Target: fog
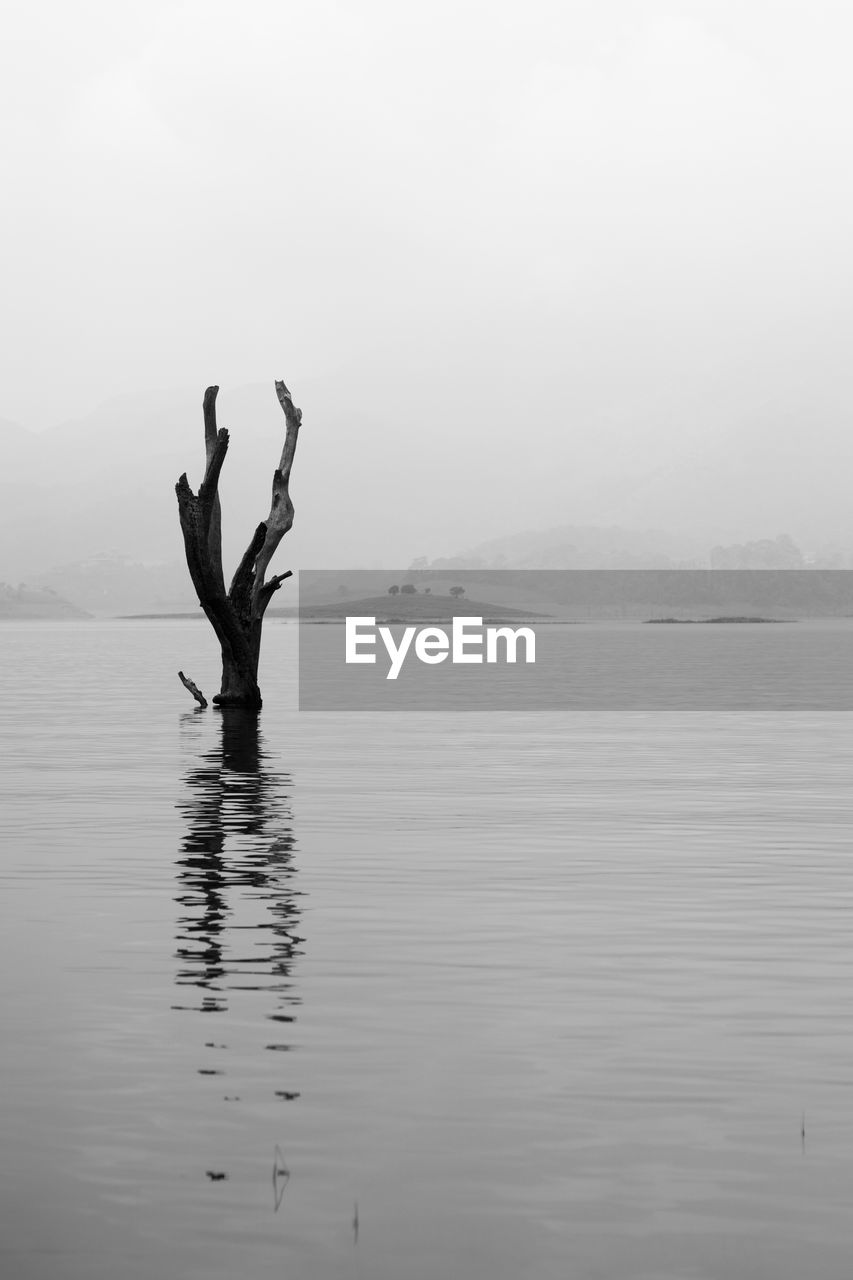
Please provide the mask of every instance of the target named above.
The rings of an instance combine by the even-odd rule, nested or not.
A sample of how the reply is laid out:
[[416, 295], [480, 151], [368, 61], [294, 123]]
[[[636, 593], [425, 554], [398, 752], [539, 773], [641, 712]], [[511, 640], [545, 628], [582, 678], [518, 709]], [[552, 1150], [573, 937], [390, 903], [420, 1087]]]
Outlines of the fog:
[[[206, 384], [238, 389], [285, 378], [305, 416], [292, 487], [302, 563], [406, 563], [412, 556], [448, 554], [503, 533], [578, 520], [741, 536], [845, 537], [845, 478], [853, 461], [849, 442], [853, 89], [848, 66], [853, 17], [845, 4], [713, 0], [486, 3], [174, 3], [81, 3], [35, 3], [8, 15], [0, 60], [0, 159], [3, 169], [0, 419], [44, 434], [40, 447], [14, 431], [3, 433], [6, 508], [4, 563], [26, 568], [25, 515], [44, 490], [66, 491], [93, 471], [75, 444], [85, 419], [122, 442], [122, 456], [99, 477], [103, 491], [145, 473], [170, 436], [168, 465], [145, 481], [171, 502], [177, 457], [197, 482], [201, 445], [200, 398]], [[269, 448], [247, 459], [265, 492], [279, 445], [273, 397]], [[158, 556], [128, 529], [110, 528], [101, 546]], [[237, 508], [247, 533], [265, 510]], [[100, 408], [115, 397], [135, 398], [136, 410]]]

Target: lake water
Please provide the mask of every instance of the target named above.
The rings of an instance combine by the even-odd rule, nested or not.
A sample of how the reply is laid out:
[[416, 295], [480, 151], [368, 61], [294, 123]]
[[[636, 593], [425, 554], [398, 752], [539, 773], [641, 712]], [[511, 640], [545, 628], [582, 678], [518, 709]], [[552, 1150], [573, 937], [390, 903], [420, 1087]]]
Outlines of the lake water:
[[200, 622], [7, 623], [1, 628], [3, 849], [0, 858], [0, 1274], [4, 1280], [267, 1280], [452, 1280], [848, 1278], [853, 1271], [853, 724], [848, 711], [359, 714], [295, 712], [295, 626], [269, 624], [265, 640], [261, 722], [196, 709], [174, 674], [180, 666], [210, 694], [218, 685], [216, 642]]

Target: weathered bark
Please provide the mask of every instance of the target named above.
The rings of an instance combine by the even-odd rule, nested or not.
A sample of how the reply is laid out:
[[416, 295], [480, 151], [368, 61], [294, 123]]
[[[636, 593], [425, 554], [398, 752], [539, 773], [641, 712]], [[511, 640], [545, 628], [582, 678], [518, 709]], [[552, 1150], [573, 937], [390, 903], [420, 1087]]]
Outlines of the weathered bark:
[[285, 439], [279, 464], [273, 475], [271, 508], [267, 520], [258, 525], [226, 594], [221, 553], [221, 513], [217, 482], [228, 449], [229, 435], [225, 429], [217, 430], [215, 406], [218, 387], [208, 387], [203, 402], [206, 460], [205, 474], [197, 494], [192, 493], [185, 472], [176, 485], [179, 514], [189, 571], [200, 603], [220, 642], [222, 657], [222, 683], [220, 693], [212, 699], [216, 705], [260, 709], [262, 701], [257, 681], [263, 619], [268, 603], [291, 571], [265, 579], [266, 570], [278, 545], [293, 523], [294, 509], [289, 494], [289, 481], [302, 416], [284, 383], [276, 380], [275, 389], [286, 419]]

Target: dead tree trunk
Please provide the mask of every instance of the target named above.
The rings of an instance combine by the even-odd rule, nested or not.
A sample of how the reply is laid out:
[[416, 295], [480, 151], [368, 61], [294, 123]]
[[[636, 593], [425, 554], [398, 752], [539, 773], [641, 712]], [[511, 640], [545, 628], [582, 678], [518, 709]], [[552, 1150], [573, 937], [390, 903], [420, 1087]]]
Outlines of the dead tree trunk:
[[205, 473], [197, 495], [191, 491], [185, 472], [176, 484], [179, 514], [189, 571], [200, 603], [220, 642], [222, 657], [222, 681], [220, 693], [213, 698], [214, 704], [258, 710], [263, 705], [257, 680], [263, 618], [270, 600], [291, 571], [265, 579], [266, 570], [279, 543], [292, 526], [294, 510], [289, 494], [289, 480], [302, 416], [283, 381], [275, 381], [276, 392], [285, 415], [286, 430], [281, 459], [273, 476], [271, 509], [266, 521], [259, 524], [226, 592], [222, 564], [221, 541], [221, 512], [217, 485], [229, 442], [228, 430], [217, 430], [215, 407], [218, 386], [207, 388], [203, 403], [206, 455]]

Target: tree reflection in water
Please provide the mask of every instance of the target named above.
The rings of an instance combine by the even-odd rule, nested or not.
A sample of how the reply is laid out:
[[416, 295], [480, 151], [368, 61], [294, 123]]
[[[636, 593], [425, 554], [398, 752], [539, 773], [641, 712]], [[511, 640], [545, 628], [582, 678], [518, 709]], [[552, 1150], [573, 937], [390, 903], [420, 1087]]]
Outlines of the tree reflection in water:
[[[301, 939], [296, 935], [299, 913], [292, 881], [294, 840], [289, 802], [292, 779], [270, 768], [257, 714], [237, 709], [218, 711], [220, 741], [214, 750], [206, 752], [184, 777], [184, 793], [178, 805], [187, 822], [178, 863], [178, 890], [177, 985], [201, 988], [201, 1012], [226, 1012], [230, 992], [239, 990], [275, 992], [274, 1008], [265, 1016], [278, 1023], [291, 1023], [297, 1002], [290, 973]], [[201, 725], [193, 712], [184, 721]], [[268, 1048], [289, 1048], [281, 1043]]]

